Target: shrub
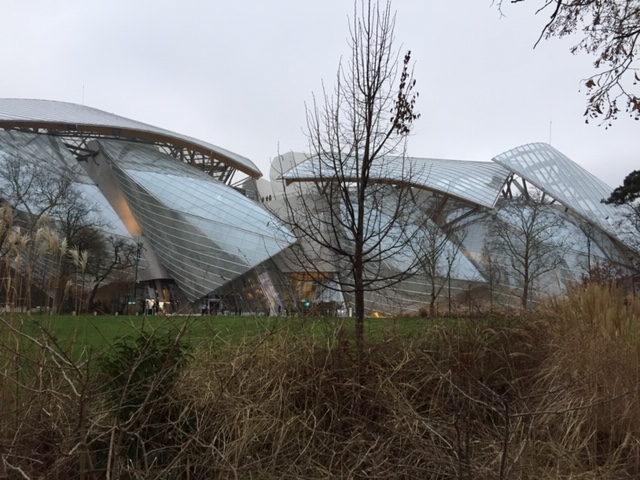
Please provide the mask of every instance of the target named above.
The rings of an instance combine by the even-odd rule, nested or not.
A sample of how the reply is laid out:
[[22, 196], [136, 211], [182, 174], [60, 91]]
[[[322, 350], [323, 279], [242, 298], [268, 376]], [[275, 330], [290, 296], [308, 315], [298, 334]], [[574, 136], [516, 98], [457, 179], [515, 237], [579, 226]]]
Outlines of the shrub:
[[[182, 369], [188, 365], [188, 348], [181, 340], [181, 334], [171, 333], [162, 335], [142, 331], [135, 337], [127, 337], [115, 343], [110, 354], [99, 360], [100, 378], [108, 405], [107, 409], [115, 418], [114, 431], [118, 440], [116, 444], [118, 451], [116, 457], [123, 465], [133, 465], [142, 471], [149, 471], [149, 465], [153, 465], [155, 469], [160, 469], [170, 463], [179, 449], [180, 439], [190, 433], [182, 413], [181, 406], [174, 397], [174, 387]], [[98, 441], [95, 447], [96, 453], [103, 449], [99, 463], [104, 465], [108, 460], [103, 456], [108, 455], [107, 445]]]

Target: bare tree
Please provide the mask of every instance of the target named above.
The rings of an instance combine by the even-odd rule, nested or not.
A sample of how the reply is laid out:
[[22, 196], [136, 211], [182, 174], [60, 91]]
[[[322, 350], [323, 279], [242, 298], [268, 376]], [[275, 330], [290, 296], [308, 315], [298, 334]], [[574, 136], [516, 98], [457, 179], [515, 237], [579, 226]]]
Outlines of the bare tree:
[[522, 306], [525, 310], [531, 298], [535, 284], [540, 280], [542, 276], [552, 271], [562, 263], [566, 252], [569, 246], [561, 234], [564, 228], [564, 220], [551, 208], [538, 199], [532, 197], [528, 199], [523, 196], [506, 202], [498, 211], [496, 220], [491, 234], [493, 239], [492, 250], [501, 252], [508, 258], [510, 263], [506, 268], [516, 281], [520, 289], [520, 298]]
[[418, 228], [407, 228], [408, 224], [421, 224], [424, 220], [412, 200], [409, 180], [415, 168], [404, 154], [407, 138], [413, 123], [419, 116], [415, 109], [415, 81], [412, 76], [410, 51], [402, 59], [393, 47], [395, 19], [389, 3], [380, 6], [376, 1], [367, 0], [354, 6], [354, 17], [350, 27], [350, 57], [347, 63], [339, 66], [333, 95], [323, 92], [322, 101], [307, 109], [307, 132], [312, 158], [306, 162], [312, 173], [306, 176], [301, 172], [285, 175], [287, 182], [304, 180], [313, 181], [313, 187], [299, 183], [285, 191], [286, 215], [283, 219], [299, 238], [304, 248], [294, 249], [299, 267], [314, 275], [320, 275], [326, 284], [336, 281], [342, 291], [354, 297], [357, 342], [362, 341], [364, 333], [365, 293], [386, 288], [415, 272], [415, 261], [399, 271], [389, 266], [395, 256], [402, 255]]
[[39, 161], [13, 155], [2, 157], [0, 164], [0, 180], [3, 185], [3, 199], [14, 207], [21, 214], [23, 227], [32, 232], [59, 213], [63, 206], [71, 203], [77, 205], [78, 194], [74, 187], [74, 182], [77, 176], [74, 172], [69, 170], [61, 171], [54, 170]]
[[584, 234], [584, 245], [585, 249], [584, 254], [584, 263], [583, 270], [584, 268], [583, 278], [591, 279], [593, 272], [593, 268], [597, 265], [597, 261], [594, 257], [594, 249], [597, 248], [596, 238], [597, 234], [597, 230], [595, 226], [585, 221], [582, 221], [578, 223], [579, 230]]
[[115, 272], [127, 272], [132, 273], [131, 269], [135, 266], [139, 252], [139, 246], [136, 244], [124, 238], [113, 235], [107, 236], [102, 235], [101, 243], [92, 248], [87, 271], [91, 276], [91, 292], [87, 301], [87, 308], [93, 308], [95, 298], [99, 288], [106, 279]]
[[[571, 48], [572, 53], [585, 52], [595, 57], [594, 66], [597, 72], [584, 81], [588, 97], [587, 108], [585, 112], [587, 119], [601, 118], [609, 125], [616, 119], [623, 108], [633, 117], [640, 120], [640, 97], [629, 89], [636, 86], [640, 78], [637, 67], [637, 56], [640, 52], [640, 0], [537, 0], [540, 6], [538, 12], [550, 12], [549, 20], [539, 38], [564, 37], [580, 32], [583, 36], [578, 43]], [[536, 0], [510, 0], [510, 3], [532, 2]], [[502, 12], [504, 0], [496, 0], [498, 7]], [[617, 103], [621, 98], [627, 105], [623, 107]]]
[[[436, 312], [436, 304], [441, 293], [448, 281], [450, 285], [453, 266], [460, 251], [462, 230], [456, 232], [455, 228], [450, 225], [440, 227], [435, 221], [429, 221], [423, 227], [413, 243], [414, 252], [418, 262], [419, 271], [427, 280], [427, 293], [429, 300], [429, 313], [433, 316]], [[451, 292], [449, 290], [449, 303]]]
[[490, 310], [493, 312], [495, 296], [500, 290], [503, 273], [503, 268], [496, 256], [493, 252], [490, 243], [490, 241], [483, 246], [481, 257], [482, 259], [481, 264], [482, 272], [486, 280], [487, 286], [489, 290], [489, 298]]

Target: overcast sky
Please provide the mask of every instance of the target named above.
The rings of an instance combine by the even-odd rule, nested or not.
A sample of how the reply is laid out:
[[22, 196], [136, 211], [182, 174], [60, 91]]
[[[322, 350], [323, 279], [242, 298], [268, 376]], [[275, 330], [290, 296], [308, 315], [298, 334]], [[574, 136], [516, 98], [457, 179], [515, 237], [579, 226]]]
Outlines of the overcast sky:
[[[303, 128], [305, 121], [305, 102], [321, 91], [322, 81], [332, 87], [339, 58], [347, 53], [348, 18], [353, 12], [353, 3], [343, 0], [183, 0], [179, 1], [117, 0], [3, 0], [0, 12], [1, 97], [49, 99], [83, 104], [204, 140], [250, 158], [268, 176], [270, 160], [279, 152], [308, 150]], [[640, 166], [640, 123], [623, 116], [610, 129], [584, 122], [586, 95], [579, 82], [593, 72], [593, 58], [568, 52], [577, 38], [542, 42], [534, 51], [533, 47], [548, 14], [534, 16], [534, 3], [507, 5], [503, 19], [489, 0], [396, 0], [392, 5], [397, 12], [396, 39], [398, 48], [412, 50], [421, 116], [409, 141], [409, 155], [423, 157], [489, 161], [492, 157], [521, 144], [542, 141], [552, 145], [613, 187], [619, 185], [626, 174]]]

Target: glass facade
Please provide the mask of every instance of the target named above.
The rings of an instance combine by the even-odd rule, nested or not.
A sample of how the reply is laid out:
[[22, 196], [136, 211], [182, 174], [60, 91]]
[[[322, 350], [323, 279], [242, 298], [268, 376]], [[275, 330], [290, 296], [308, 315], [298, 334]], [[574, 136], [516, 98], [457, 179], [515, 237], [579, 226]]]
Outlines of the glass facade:
[[[613, 190], [549, 145], [538, 143], [518, 147], [495, 157], [493, 163], [409, 158], [399, 159], [383, 158], [371, 170], [371, 181], [387, 184], [388, 193], [376, 187], [375, 192], [386, 198], [392, 195], [394, 185], [408, 185], [425, 193], [414, 198], [432, 219], [414, 238], [417, 248], [408, 247], [384, 259], [384, 267], [391, 271], [401, 271], [415, 264], [415, 255], [421, 255], [419, 246], [429, 249], [429, 242], [442, 249], [437, 259], [437, 278], [435, 282], [416, 269], [415, 275], [382, 292], [370, 292], [365, 300], [368, 313], [383, 311], [397, 314], [422, 308], [436, 289], [441, 300], [455, 296], [458, 302], [465, 298], [469, 309], [477, 297], [512, 306], [520, 306], [524, 281], [513, 255], [495, 241], [497, 231], [507, 232], [516, 248], [526, 249], [518, 231], [518, 214], [527, 217], [526, 204], [518, 201], [519, 195], [529, 195], [531, 186], [544, 194], [538, 220], [554, 230], [531, 240], [544, 242], [539, 248], [552, 250], [548, 257], [538, 256], [536, 262], [551, 262], [552, 268], [529, 265], [541, 273], [528, 279], [530, 305], [546, 295], [561, 294], [569, 286], [590, 277], [594, 268], [610, 265], [623, 278], [630, 278], [637, 260], [637, 231], [631, 230], [623, 209], [603, 204], [601, 200], [609, 196]], [[280, 177], [288, 184], [296, 182], [325, 183], [336, 179], [336, 167], [325, 159], [312, 156], [289, 169]], [[348, 159], [340, 164], [342, 182], [356, 181], [356, 160]], [[388, 238], [381, 240], [382, 249], [396, 243], [399, 235], [415, 235], [410, 225], [405, 231], [402, 227], [389, 229]], [[371, 206], [367, 218], [374, 219], [373, 229], [382, 228], [391, 220]], [[516, 205], [524, 205], [516, 216], [511, 208]], [[448, 239], [446, 232], [453, 228], [454, 234]], [[425, 256], [434, 254], [425, 250]]]
[[135, 217], [164, 267], [191, 301], [195, 300], [240, 276], [290, 245], [294, 240], [290, 233], [263, 207], [235, 190], [149, 146], [124, 142], [100, 140], [100, 150], [108, 160], [112, 171]]
[[[0, 130], [0, 168], [5, 172], [8, 167], [8, 162], [16, 161], [22, 164], [27, 164], [51, 173], [51, 180], [60, 175], [73, 180], [73, 187], [79, 194], [87, 207], [87, 222], [99, 226], [101, 230], [108, 234], [116, 235], [131, 239], [132, 238], [117, 214], [98, 188], [87, 175], [76, 159], [63, 143], [53, 136], [11, 131]], [[9, 192], [7, 172], [0, 175], [0, 182], [3, 192]], [[18, 203], [17, 208], [21, 208]]]
[[[162, 284], [155, 285], [155, 290], [164, 290], [168, 278], [180, 288], [180, 298], [194, 301], [240, 277], [293, 243], [295, 239], [262, 205], [246, 197], [234, 189], [186, 163], [181, 162], [150, 145], [101, 139], [94, 144], [95, 153], [90, 153], [87, 162], [105, 163], [97, 174], [86, 169], [74, 153], [58, 138], [52, 135], [0, 130], [0, 188], [6, 200], [13, 201], [18, 210], [27, 210], [15, 199], [6, 198], [10, 191], [8, 166], [12, 163], [31, 166], [51, 175], [51, 179], [65, 177], [72, 180], [72, 185], [86, 210], [83, 222], [95, 226], [106, 235], [121, 238], [130, 244], [144, 243], [137, 266], [138, 278], [154, 275], [146, 271], [153, 257], [159, 262]], [[130, 232], [131, 220], [125, 225], [121, 216], [123, 211], [129, 212], [137, 222], [135, 236]], [[22, 183], [28, 184], [30, 170], [23, 169]], [[126, 202], [126, 209], [114, 209], [114, 203]], [[269, 281], [263, 273], [259, 284], [268, 285]], [[36, 272], [47, 268], [45, 264], [36, 267]], [[277, 302], [270, 298], [269, 303], [277, 306]], [[28, 205], [32, 211], [38, 205]], [[101, 154], [99, 162], [93, 158]], [[134, 275], [132, 266], [129, 277]], [[149, 287], [154, 290], [153, 282]]]

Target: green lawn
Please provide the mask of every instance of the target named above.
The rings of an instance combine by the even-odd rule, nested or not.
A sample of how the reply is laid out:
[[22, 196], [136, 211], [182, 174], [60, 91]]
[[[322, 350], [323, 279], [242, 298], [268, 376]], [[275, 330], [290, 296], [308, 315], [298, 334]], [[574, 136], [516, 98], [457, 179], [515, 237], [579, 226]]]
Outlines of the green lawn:
[[267, 329], [266, 322], [247, 317], [213, 317], [209, 316], [185, 317], [142, 316], [82, 315], [77, 316], [65, 315], [48, 316], [44, 315], [35, 315], [29, 316], [16, 314], [12, 317], [5, 316], [6, 320], [25, 332], [33, 334], [41, 330], [46, 330], [57, 340], [64, 344], [73, 344], [74, 348], [89, 348], [97, 350], [108, 346], [118, 339], [142, 331], [164, 333], [176, 333], [185, 327], [185, 336], [190, 343], [195, 344], [205, 341], [217, 339], [232, 341], [244, 335], [253, 335]]
[[[185, 338], [190, 344], [195, 346], [204, 342], [216, 341], [234, 343], [270, 332], [282, 332], [296, 335], [301, 334], [315, 340], [334, 337], [336, 332], [342, 328], [347, 332], [352, 332], [354, 323], [353, 318], [287, 317], [209, 316], [177, 317], [143, 316], [79, 315], [81, 316], [61, 315], [54, 316], [36, 315], [30, 316], [16, 314], [2, 316], [4, 320], [25, 332], [33, 334], [43, 329], [50, 333], [57, 341], [75, 348], [98, 350], [108, 346], [115, 340], [142, 330], [174, 333], [185, 327]], [[433, 325], [434, 321], [417, 318], [397, 319], [366, 318], [365, 330], [367, 337], [399, 333], [409, 333], [426, 325]]]

